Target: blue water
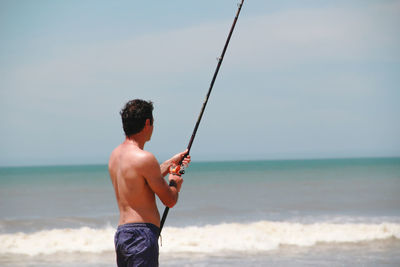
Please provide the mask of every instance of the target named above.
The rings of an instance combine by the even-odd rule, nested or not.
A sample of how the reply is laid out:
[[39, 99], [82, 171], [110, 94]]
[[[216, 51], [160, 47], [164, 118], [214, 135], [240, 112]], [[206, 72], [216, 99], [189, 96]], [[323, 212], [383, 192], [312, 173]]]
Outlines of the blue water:
[[[293, 231], [298, 223], [307, 232], [312, 224], [318, 224], [316, 244], [304, 245], [303, 241], [308, 239], [299, 232], [293, 245], [287, 247], [284, 235], [276, 235], [282, 245], [272, 248], [273, 241], [252, 240], [249, 246], [258, 247], [257, 255], [249, 257], [250, 249], [239, 255], [232, 250], [216, 247], [214, 252], [205, 250], [207, 240], [199, 240], [190, 257], [185, 250], [171, 257], [161, 251], [160, 257], [166, 266], [242, 266], [252, 262], [257, 266], [265, 262], [274, 262], [278, 265], [306, 266], [311, 265], [322, 266], [316, 263], [323, 261], [337, 265], [347, 265], [354, 254], [360, 255], [359, 266], [373, 266], [381, 263], [380, 259], [389, 257], [388, 266], [397, 266], [400, 262], [399, 250], [400, 246], [397, 230], [400, 225], [400, 158], [373, 158], [367, 159], [292, 160], [272, 161], [204, 162], [193, 162], [184, 177], [184, 182], [178, 205], [171, 210], [166, 223], [166, 235], [176, 229], [185, 229], [178, 238], [180, 243], [171, 243], [176, 251], [183, 247], [188, 236], [206, 230], [212, 224], [217, 234], [220, 228], [230, 231], [238, 224], [247, 231], [242, 236], [252, 231], [248, 224], [262, 222], [266, 233], [271, 229], [269, 223], [277, 223], [277, 229]], [[61, 166], [0, 168], [0, 237], [9, 242], [19, 239], [18, 233], [22, 233], [38, 242], [49, 242], [52, 237], [41, 238], [37, 231], [61, 230], [56, 236], [68, 239], [69, 229], [77, 229], [76, 236], [86, 235], [86, 227], [108, 237], [116, 226], [118, 219], [118, 211], [106, 165], [88, 166]], [[77, 260], [64, 265], [89, 266], [99, 266], [100, 262], [108, 262], [108, 266], [114, 262], [112, 247], [100, 248], [82, 245], [77, 251], [68, 252], [69, 257]], [[46, 253], [33, 251], [28, 255], [14, 252], [8, 247], [0, 247], [0, 266], [19, 266], [21, 259], [28, 259], [39, 266], [52, 266], [62, 252]], [[342, 230], [338, 225], [352, 224], [350, 235], [360, 230], [361, 240], [357, 234], [352, 242], [339, 245], [325, 241], [324, 229]], [[379, 235], [368, 241], [369, 232], [361, 227], [365, 225], [384, 225]], [[227, 241], [231, 249], [235, 246], [235, 241]], [[349, 235], [345, 232], [338, 234], [338, 241], [343, 236]], [[394, 232], [386, 237], [387, 228]], [[271, 249], [263, 247], [264, 243], [271, 245]], [[164, 207], [158, 201], [160, 213]], [[194, 225], [201, 230], [191, 230]], [[20, 247], [25, 247], [22, 237]], [[230, 237], [222, 235], [221, 239]]]

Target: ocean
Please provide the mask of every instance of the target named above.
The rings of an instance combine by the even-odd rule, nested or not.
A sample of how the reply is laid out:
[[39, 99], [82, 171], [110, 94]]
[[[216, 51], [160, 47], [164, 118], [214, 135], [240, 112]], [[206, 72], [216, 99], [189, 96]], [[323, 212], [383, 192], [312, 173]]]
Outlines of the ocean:
[[[358, 159], [294, 160], [218, 162], [193, 162], [187, 170], [178, 204], [169, 213], [160, 242], [160, 266], [400, 266], [400, 158], [365, 158]], [[118, 220], [118, 211], [106, 164], [84, 166], [0, 167], [0, 266], [116, 266], [113, 239]], [[158, 202], [159, 211], [163, 212], [163, 206]]]

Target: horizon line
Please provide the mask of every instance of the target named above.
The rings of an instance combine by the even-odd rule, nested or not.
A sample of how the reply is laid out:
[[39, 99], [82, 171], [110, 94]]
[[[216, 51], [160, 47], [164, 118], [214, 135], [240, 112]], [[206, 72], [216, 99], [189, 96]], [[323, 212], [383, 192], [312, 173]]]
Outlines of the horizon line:
[[[236, 162], [250, 162], [273, 161], [306, 161], [329, 160], [343, 160], [372, 159], [400, 159], [400, 155], [395, 156], [362, 156], [346, 157], [348, 156], [340, 157], [325, 157], [317, 158], [313, 157], [307, 158], [287, 158], [265, 159], [238, 159], [216, 160], [197, 160], [191, 163], [213, 163]], [[89, 163], [85, 164], [73, 163], [71, 164], [48, 164], [40, 165], [42, 164], [34, 165], [0, 165], [0, 168], [26, 168], [47, 167], [67, 167], [90, 166], [107, 166], [107, 163]]]

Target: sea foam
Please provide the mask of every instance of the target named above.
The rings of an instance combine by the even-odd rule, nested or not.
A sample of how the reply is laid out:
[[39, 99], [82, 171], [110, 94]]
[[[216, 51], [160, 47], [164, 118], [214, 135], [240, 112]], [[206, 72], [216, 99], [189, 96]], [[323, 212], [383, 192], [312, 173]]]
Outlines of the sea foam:
[[[353, 243], [387, 239], [391, 238], [400, 239], [400, 224], [394, 223], [367, 224], [353, 223], [340, 224], [334, 223], [322, 223], [306, 224], [283, 222], [260, 221], [252, 223], [230, 223], [214, 225], [182, 227], [184, 228], [165, 227], [162, 234], [162, 246], [159, 253], [197, 253], [208, 254], [238, 252], [262, 252], [277, 249], [282, 245], [307, 246], [313, 246], [319, 243]], [[0, 254], [23, 254], [33, 256], [42, 254], [46, 255], [60, 252], [65, 253], [95, 253], [110, 252], [114, 251], [113, 237], [116, 229], [110, 227], [95, 229], [84, 227], [77, 229], [56, 229], [30, 233], [0, 234]]]

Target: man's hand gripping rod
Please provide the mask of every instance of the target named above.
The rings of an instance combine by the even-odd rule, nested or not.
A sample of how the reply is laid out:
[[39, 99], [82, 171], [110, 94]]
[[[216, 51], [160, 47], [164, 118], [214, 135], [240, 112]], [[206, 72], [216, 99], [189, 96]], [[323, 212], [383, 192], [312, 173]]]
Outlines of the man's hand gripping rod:
[[[218, 63], [215, 71], [207, 94], [200, 113], [192, 134], [191, 138], [187, 147], [188, 152], [186, 153], [179, 163], [179, 164], [176, 168], [183, 168], [180, 171], [181, 174], [184, 174], [184, 168], [181, 167], [183, 161], [186, 156], [189, 155], [191, 147], [197, 132], [202, 117], [214, 84], [217, 76], [224, 57], [226, 51], [230, 40], [234, 29], [241, 10], [244, 0], [242, 0], [238, 5], [238, 9], [232, 25], [226, 41], [221, 55], [218, 59]], [[169, 207], [165, 207], [162, 218], [160, 224], [160, 235], [167, 216], [169, 211]], [[170, 186], [172, 185], [170, 182]], [[180, 170], [175, 170], [178, 171]]]

